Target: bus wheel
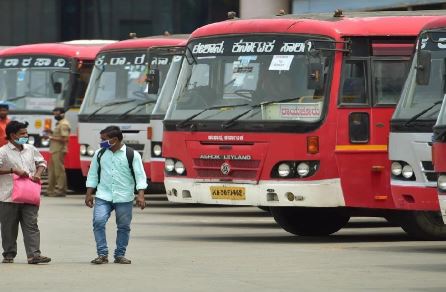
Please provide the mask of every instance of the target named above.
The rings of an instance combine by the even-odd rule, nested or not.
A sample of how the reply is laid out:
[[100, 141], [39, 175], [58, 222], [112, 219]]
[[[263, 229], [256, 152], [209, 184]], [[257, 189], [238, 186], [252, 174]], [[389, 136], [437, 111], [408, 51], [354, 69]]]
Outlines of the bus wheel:
[[86, 179], [87, 178], [83, 177], [81, 170], [72, 170], [68, 169], [67, 171], [66, 169], [67, 185], [68, 189], [69, 189], [76, 192], [77, 193], [82, 193], [82, 194], [86, 192], [86, 188], [85, 183], [86, 183]]
[[442, 240], [446, 239], [446, 226], [443, 222], [440, 212], [424, 211], [408, 211], [406, 212], [402, 212], [400, 220], [400, 224], [403, 230], [413, 237], [424, 240]]
[[264, 206], [256, 206], [261, 210], [262, 210], [266, 212], [270, 212], [270, 207]]
[[329, 235], [338, 231], [346, 225], [350, 218], [350, 216], [343, 210], [339, 208], [332, 208], [288, 207], [270, 207], [270, 210], [276, 222], [286, 231], [296, 235], [305, 236], [324, 236]]

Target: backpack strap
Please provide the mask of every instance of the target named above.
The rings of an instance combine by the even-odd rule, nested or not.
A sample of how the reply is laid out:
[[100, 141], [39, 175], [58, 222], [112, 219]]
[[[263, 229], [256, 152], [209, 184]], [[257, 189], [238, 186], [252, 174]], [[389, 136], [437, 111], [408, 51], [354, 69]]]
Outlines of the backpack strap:
[[129, 168], [133, 178], [135, 185], [135, 190], [136, 188], [136, 179], [133, 167], [133, 162], [134, 154], [135, 150], [132, 148], [128, 146], [126, 146], [126, 155], [128, 163]]
[[97, 159], [98, 167], [97, 171], [98, 177], [98, 184], [100, 183], [101, 171], [101, 163], [100, 163], [102, 155], [105, 153], [106, 149], [104, 148], [103, 148], [98, 152]]

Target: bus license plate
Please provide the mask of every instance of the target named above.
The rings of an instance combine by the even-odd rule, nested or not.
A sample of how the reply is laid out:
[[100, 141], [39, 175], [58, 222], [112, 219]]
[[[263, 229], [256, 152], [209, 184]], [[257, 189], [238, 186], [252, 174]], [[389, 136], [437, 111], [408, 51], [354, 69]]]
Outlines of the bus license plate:
[[210, 187], [210, 188], [212, 199], [235, 200], [245, 200], [245, 188], [243, 187]]

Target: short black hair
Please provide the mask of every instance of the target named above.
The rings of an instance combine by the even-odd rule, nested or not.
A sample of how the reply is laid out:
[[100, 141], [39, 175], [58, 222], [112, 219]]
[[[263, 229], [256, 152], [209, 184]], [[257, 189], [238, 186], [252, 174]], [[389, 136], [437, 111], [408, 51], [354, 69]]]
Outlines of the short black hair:
[[29, 126], [28, 122], [24, 122], [24, 123], [17, 121], [12, 121], [8, 123], [6, 127], [6, 135], [8, 140], [11, 139], [11, 134], [15, 134], [21, 130], [21, 129], [25, 129]]
[[100, 134], [104, 134], [111, 138], [118, 138], [119, 141], [122, 141], [123, 139], [123, 135], [121, 129], [117, 126], [113, 126], [113, 125], [107, 127], [100, 132]]
[[65, 113], [65, 109], [62, 107], [58, 107], [54, 108], [52, 112], [56, 112], [56, 111], [61, 113], [64, 114]]
[[0, 109], [5, 109], [9, 110], [9, 105], [4, 103], [0, 103]]

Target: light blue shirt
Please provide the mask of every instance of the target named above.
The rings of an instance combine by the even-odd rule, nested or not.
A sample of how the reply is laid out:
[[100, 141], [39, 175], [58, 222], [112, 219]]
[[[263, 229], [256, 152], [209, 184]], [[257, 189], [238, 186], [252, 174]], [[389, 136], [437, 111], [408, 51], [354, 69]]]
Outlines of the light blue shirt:
[[[96, 193], [96, 197], [114, 203], [120, 203], [133, 201], [134, 195], [135, 183], [129, 167], [126, 152], [126, 146], [124, 145], [114, 153], [110, 150], [106, 150], [101, 157], [101, 175], [99, 185], [98, 182], [98, 167], [97, 156], [100, 150], [99, 148], [93, 156], [87, 178], [86, 187], [89, 188], [97, 188]], [[147, 189], [147, 180], [140, 154], [134, 151], [133, 166], [136, 182], [136, 190]]]

